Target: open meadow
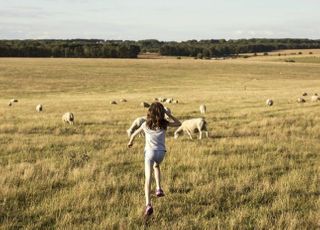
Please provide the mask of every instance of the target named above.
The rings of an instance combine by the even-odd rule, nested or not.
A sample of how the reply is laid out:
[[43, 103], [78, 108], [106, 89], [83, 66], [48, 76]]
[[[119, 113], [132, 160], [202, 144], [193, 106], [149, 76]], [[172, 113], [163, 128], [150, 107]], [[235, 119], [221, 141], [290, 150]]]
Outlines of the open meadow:
[[[139, 229], [145, 227], [149, 229], [320, 229], [320, 102], [310, 102], [310, 97], [315, 93], [320, 94], [320, 62], [307, 57], [293, 63], [280, 61], [288, 57], [264, 57], [221, 60], [167, 59], [78, 59], [0, 58], [0, 229], [32, 229], [58, 228], [63, 229]], [[199, 105], [205, 103], [208, 111], [204, 116], [208, 124], [209, 138], [189, 140], [185, 134], [176, 140], [172, 137], [175, 129], [169, 127], [166, 144], [168, 152], [162, 165], [164, 198], [152, 197], [154, 213], [146, 222], [142, 217], [144, 206], [144, 157], [143, 153], [144, 139], [139, 137], [131, 149], [127, 148], [128, 138], [126, 131], [136, 117], [146, 115], [146, 109], [140, 106], [141, 101], [152, 102], [153, 98], [162, 96], [178, 99], [180, 103], [167, 105], [175, 116], [181, 120], [203, 116], [199, 113]], [[62, 115], [69, 111], [75, 114], [75, 125], [64, 125], [61, 120]], [[307, 91], [306, 103], [300, 104], [295, 101]], [[110, 100], [118, 101], [125, 97], [129, 102], [111, 105]], [[38, 114], [34, 108], [40, 103], [44, 105], [44, 111]], [[10, 107], [6, 104], [14, 97], [20, 101]], [[264, 104], [269, 97], [275, 101], [271, 108]], [[320, 54], [314, 53], [313, 57], [319, 61]], [[152, 192], [156, 185], [153, 179]]]

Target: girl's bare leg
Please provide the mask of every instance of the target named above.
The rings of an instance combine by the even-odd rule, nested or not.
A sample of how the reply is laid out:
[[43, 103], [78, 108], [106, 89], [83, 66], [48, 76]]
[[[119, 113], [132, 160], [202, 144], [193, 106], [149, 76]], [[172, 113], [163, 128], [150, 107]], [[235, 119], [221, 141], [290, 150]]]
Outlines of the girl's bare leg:
[[150, 196], [151, 182], [152, 166], [150, 161], [146, 160], [145, 163], [145, 193], [146, 205], [151, 204]]
[[161, 183], [160, 185], [161, 180], [160, 165], [159, 165], [155, 163], [153, 166], [154, 170], [154, 174], [156, 183], [156, 188], [157, 190], [161, 188]]

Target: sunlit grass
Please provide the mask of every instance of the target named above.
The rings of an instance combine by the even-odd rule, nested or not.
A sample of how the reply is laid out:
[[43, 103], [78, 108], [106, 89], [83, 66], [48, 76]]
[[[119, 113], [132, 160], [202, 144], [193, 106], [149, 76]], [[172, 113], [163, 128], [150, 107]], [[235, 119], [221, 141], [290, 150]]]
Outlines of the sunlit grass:
[[[99, 228], [103, 229], [120, 228], [182, 229], [250, 228], [255, 229], [319, 229], [320, 209], [319, 171], [320, 163], [320, 122], [319, 113], [320, 103], [311, 103], [307, 95], [305, 104], [297, 104], [296, 100], [303, 92], [320, 93], [320, 65], [301, 65], [243, 60], [228, 60], [222, 61], [161, 59], [157, 60], [54, 59], [0, 59], [0, 218], [1, 228]], [[141, 101], [149, 101], [160, 96], [177, 98], [181, 103], [168, 106], [180, 120], [200, 116], [198, 109], [200, 103], [207, 104], [208, 112], [205, 116], [211, 138], [191, 141], [185, 136], [174, 141], [172, 128], [168, 130], [167, 146], [168, 152], [162, 166], [163, 186], [166, 196], [160, 199], [152, 198], [155, 212], [152, 218], [145, 222], [142, 216], [144, 202], [143, 139], [139, 137], [130, 151], [126, 146], [128, 140], [125, 131], [130, 125], [133, 119], [146, 113], [139, 105]], [[75, 126], [69, 126], [62, 123], [61, 116], [68, 111], [75, 113]], [[41, 102], [44, 106], [44, 113], [35, 113], [35, 106]], [[265, 107], [266, 98], [272, 98], [275, 102], [274, 107]], [[8, 107], [7, 102], [12, 98], [20, 99], [13, 107]], [[128, 103], [108, 104], [112, 100], [119, 100], [124, 97]]]

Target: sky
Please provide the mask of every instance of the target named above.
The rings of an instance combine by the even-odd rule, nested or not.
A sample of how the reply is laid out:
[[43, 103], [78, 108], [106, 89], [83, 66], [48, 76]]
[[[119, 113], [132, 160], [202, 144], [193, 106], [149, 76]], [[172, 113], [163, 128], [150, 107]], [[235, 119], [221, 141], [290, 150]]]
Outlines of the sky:
[[0, 0], [0, 39], [61, 39], [84, 38], [135, 40], [148, 39], [156, 39], [166, 41], [178, 41], [194, 39], [213, 39], [268, 38], [301, 38], [320, 39], [320, 0], [21, 0]]

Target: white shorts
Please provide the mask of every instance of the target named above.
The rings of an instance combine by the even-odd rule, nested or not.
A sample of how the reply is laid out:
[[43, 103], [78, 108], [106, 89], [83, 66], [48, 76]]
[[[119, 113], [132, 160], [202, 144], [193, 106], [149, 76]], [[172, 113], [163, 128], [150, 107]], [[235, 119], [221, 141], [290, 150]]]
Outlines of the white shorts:
[[154, 163], [159, 164], [163, 161], [166, 151], [164, 150], [146, 150], [144, 151], [145, 159], [145, 163], [150, 163], [148, 164], [153, 165]]

